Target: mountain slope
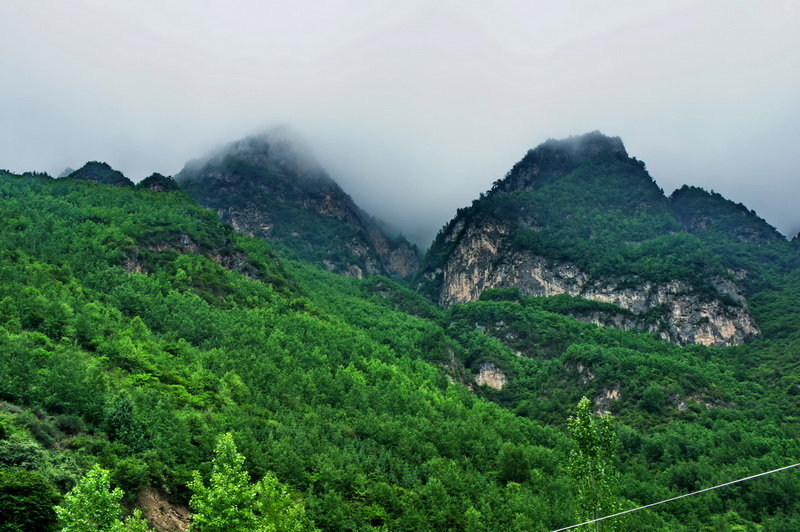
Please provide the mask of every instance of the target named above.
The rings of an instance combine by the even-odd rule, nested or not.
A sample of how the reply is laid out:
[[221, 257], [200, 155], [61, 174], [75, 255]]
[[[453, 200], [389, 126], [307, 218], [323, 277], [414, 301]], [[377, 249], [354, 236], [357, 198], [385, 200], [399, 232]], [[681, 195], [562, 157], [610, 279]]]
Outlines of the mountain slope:
[[684, 231], [667, 198], [646, 171], [643, 163], [628, 156], [620, 140], [595, 132], [579, 137], [547, 142], [529, 152], [502, 180], [497, 181], [489, 192], [458, 213], [434, 240], [417, 285], [445, 305], [476, 300], [486, 288], [517, 286], [527, 296], [550, 296], [562, 293], [617, 305], [636, 317], [626, 325], [638, 327], [678, 343], [735, 344], [759, 333], [740, 290], [718, 257], [699, 238]]
[[[566, 478], [558, 463], [566, 451], [566, 440], [559, 431], [519, 417], [448, 382], [440, 369], [424, 361], [425, 344], [417, 345], [411, 339], [439, 326], [422, 319], [409, 319], [395, 330], [398, 342], [390, 346], [311, 301], [261, 240], [239, 235], [182, 193], [163, 193], [84, 182], [2, 174], [0, 178], [0, 207], [9, 226], [0, 236], [0, 476], [20, 468], [42, 471], [42, 482], [63, 493], [74, 484], [77, 476], [98, 461], [114, 471], [114, 482], [133, 496], [147, 485], [186, 504], [191, 470], [207, 470], [216, 436], [231, 431], [256, 477], [270, 471], [292, 488], [292, 497], [304, 499], [310, 515], [322, 529], [463, 529], [470, 507], [482, 508], [471, 520], [485, 528], [491, 523], [566, 523], [570, 518]], [[508, 486], [497, 478], [498, 458], [509, 445], [541, 458], [548, 478], [534, 484]], [[367, 313], [379, 319], [380, 307], [367, 305]], [[355, 281], [307, 266], [320, 275]], [[7, 516], [0, 501], [0, 520]]]
[[[613, 411], [617, 436], [615, 500], [626, 509], [792, 463], [799, 454], [797, 284], [767, 292], [751, 287], [766, 333], [754, 342], [731, 348], [671, 345], [648, 335], [590, 325], [560, 314], [572, 312], [617, 311], [611, 306], [569, 297], [535, 298], [507, 289], [484, 292], [480, 301], [440, 309], [399, 282], [377, 276], [364, 279], [342, 276], [272, 251], [262, 240], [240, 235], [186, 195], [0, 171], [0, 210], [6, 225], [0, 238], [0, 494], [10, 497], [7, 480], [36, 472], [39, 484], [64, 494], [94, 462], [112, 470], [113, 481], [133, 500], [137, 493], [155, 493], [172, 504], [187, 505], [191, 470], [207, 473], [216, 436], [231, 431], [254, 479], [272, 472], [323, 530], [551, 530], [578, 522], [575, 481], [569, 476], [568, 455], [574, 444], [563, 428], [579, 397], [594, 398], [596, 411]], [[791, 473], [742, 485], [726, 493], [637, 513], [628, 527], [649, 530], [757, 529], [794, 530], [800, 523], [800, 479]], [[1, 498], [0, 521], [8, 514]]]
[[376, 221], [360, 209], [299, 143], [283, 134], [274, 132], [239, 140], [207, 158], [189, 162], [175, 178], [179, 185], [203, 205], [216, 210], [222, 219], [241, 232], [265, 238], [290, 251], [293, 256], [314, 261], [333, 271], [359, 277], [375, 274], [406, 278], [414, 274], [419, 261], [416, 249], [401, 236], [393, 237], [387, 236]]

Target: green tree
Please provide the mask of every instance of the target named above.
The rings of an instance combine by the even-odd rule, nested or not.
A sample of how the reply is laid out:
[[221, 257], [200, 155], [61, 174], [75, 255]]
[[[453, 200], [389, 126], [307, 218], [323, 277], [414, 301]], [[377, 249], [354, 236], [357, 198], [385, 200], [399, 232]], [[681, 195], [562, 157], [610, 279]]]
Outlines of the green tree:
[[521, 483], [527, 481], [529, 477], [529, 464], [523, 447], [514, 444], [506, 443], [501, 448], [498, 458], [498, 479], [504, 484], [511, 482]]
[[[575, 415], [568, 418], [568, 428], [577, 445], [569, 454], [569, 469], [576, 486], [577, 492], [578, 520], [585, 521], [618, 512], [620, 508], [614, 495], [615, 489], [616, 471], [613, 461], [617, 439], [612, 423], [612, 416], [605, 414], [598, 417], [593, 414], [590, 400], [584, 396], [578, 403]], [[614, 519], [594, 524], [595, 530], [605, 529], [612, 530], [616, 529]]]
[[657, 414], [662, 412], [664, 405], [666, 401], [666, 397], [662, 387], [655, 383], [652, 383], [646, 387], [642, 395], [642, 398], [639, 403], [641, 407], [651, 414]]
[[123, 532], [143, 532], [150, 529], [138, 510], [131, 516], [124, 518], [120, 502], [123, 496], [122, 490], [118, 488], [112, 490], [110, 486], [110, 472], [96, 464], [76, 485], [65, 497], [64, 502], [55, 508], [61, 528], [61, 532], [91, 532], [100, 531]]
[[198, 471], [194, 471], [189, 487], [193, 493], [189, 504], [193, 512], [192, 529], [205, 532], [240, 531], [305, 531], [314, 529], [307, 517], [302, 502], [293, 497], [288, 491], [272, 474], [268, 474], [257, 483], [252, 483], [243, 466], [245, 457], [237, 451], [232, 434], [226, 433], [218, 439], [209, 482], [207, 487]]
[[128, 395], [122, 395], [113, 402], [106, 414], [106, 429], [110, 438], [121, 442], [136, 451], [140, 451], [144, 449], [146, 442], [145, 429], [137, 418], [133, 402]]
[[0, 469], [0, 531], [7, 532], [19, 532], [31, 530], [44, 531], [54, 530], [56, 515], [53, 508], [58, 499], [58, 494], [52, 484], [38, 472], [18, 469]]

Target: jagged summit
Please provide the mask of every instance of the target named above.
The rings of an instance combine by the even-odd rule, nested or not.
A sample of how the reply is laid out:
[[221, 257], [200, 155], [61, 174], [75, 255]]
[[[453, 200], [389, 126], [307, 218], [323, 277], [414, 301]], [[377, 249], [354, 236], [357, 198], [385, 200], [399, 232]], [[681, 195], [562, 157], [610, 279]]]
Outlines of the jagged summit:
[[587, 160], [602, 155], [626, 159], [628, 156], [621, 138], [607, 136], [598, 131], [558, 140], [550, 139], [527, 152], [523, 158], [513, 166], [504, 179], [495, 182], [492, 192], [510, 192], [541, 187], [558, 177], [571, 172]]
[[114, 169], [105, 162], [91, 161], [86, 163], [83, 167], [71, 173], [67, 177], [69, 178], [119, 186], [133, 186], [133, 182], [125, 176], [119, 171]]
[[178, 184], [205, 206], [215, 209], [223, 219], [242, 232], [266, 238], [281, 245], [297, 256], [320, 263], [331, 270], [356, 276], [383, 274], [399, 277], [408, 277], [414, 273], [418, 265], [418, 251], [402, 237], [388, 238], [378, 223], [356, 205], [314, 158], [307, 146], [288, 130], [281, 129], [244, 138], [231, 143], [204, 158], [190, 161], [176, 177]]

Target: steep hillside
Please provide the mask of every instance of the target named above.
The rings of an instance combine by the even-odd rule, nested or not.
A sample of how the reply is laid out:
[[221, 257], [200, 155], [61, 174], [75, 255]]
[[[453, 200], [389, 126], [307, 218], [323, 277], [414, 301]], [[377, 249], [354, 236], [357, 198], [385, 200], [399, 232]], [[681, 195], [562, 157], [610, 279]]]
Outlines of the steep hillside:
[[703, 234], [711, 232], [724, 234], [729, 238], [748, 243], [765, 244], [787, 240], [775, 228], [771, 226], [754, 212], [742, 204], [738, 204], [726, 199], [717, 193], [706, 191], [700, 188], [685, 185], [670, 195], [670, 203], [673, 211], [688, 232], [695, 234]]
[[[630, 320], [632, 312], [609, 304], [567, 296], [535, 298], [509, 288], [484, 291], [480, 300], [441, 309], [398, 281], [378, 276], [360, 279], [338, 275], [271, 249], [262, 240], [240, 235], [185, 194], [0, 171], [0, 211], [6, 225], [0, 236], [0, 517], [1, 526], [55, 530], [54, 505], [98, 463], [111, 471], [111, 484], [124, 489], [126, 504], [141, 507], [152, 524], [166, 530], [164, 515], [173, 515], [182, 527], [198, 509], [191, 499], [192, 471], [208, 476], [215, 440], [230, 431], [252, 479], [265, 479], [322, 530], [550, 530], [581, 521], [580, 492], [570, 451], [580, 442], [564, 427], [580, 396], [590, 397], [594, 410], [617, 415], [606, 465], [613, 483], [608, 495], [619, 508], [630, 508], [794, 462], [800, 453], [797, 372], [797, 283], [772, 292], [756, 291], [765, 334], [754, 342], [735, 348], [672, 345], [647, 335], [584, 323], [565, 315], [615, 314]], [[637, 514], [629, 528], [652, 530], [752, 529], [791, 530], [800, 526], [800, 481], [791, 473]]]
[[[5, 501], [21, 501], [22, 494], [7, 488], [28, 471], [36, 472], [34, 485], [46, 492], [67, 492], [94, 462], [112, 470], [114, 484], [123, 488], [131, 501], [153, 493], [180, 506], [189, 502], [188, 482], [192, 469], [207, 472], [216, 436], [231, 431], [256, 478], [275, 473], [281, 489], [304, 504], [315, 525], [324, 529], [463, 529], [468, 521], [485, 528], [494, 522], [529, 530], [539, 523], [565, 524], [571, 519], [567, 481], [560, 463], [568, 444], [559, 431], [519, 417], [448, 382], [441, 370], [425, 361], [424, 352], [441, 340], [416, 345], [416, 329], [440, 329], [422, 318], [394, 329], [398, 342], [390, 346], [311, 301], [262, 241], [239, 235], [184, 194], [4, 173], [0, 178], [0, 206], [8, 229], [0, 234], [0, 482], [0, 523], [11, 516]], [[541, 469], [537, 483], [507, 485], [497, 474], [503, 449], [514, 447], [535, 458], [529, 466]], [[50, 497], [34, 504], [52, 514]], [[366, 310], [378, 319], [382, 309], [373, 305]]]
[[405, 278], [415, 274], [419, 261], [417, 250], [401, 236], [387, 236], [376, 221], [359, 208], [353, 201], [319, 165], [302, 145], [282, 133], [272, 133], [242, 139], [203, 159], [189, 162], [176, 178], [180, 186], [205, 206], [216, 210], [222, 219], [243, 233], [265, 238], [287, 250], [294, 256], [316, 262], [333, 271], [359, 277], [376, 274]]
[[476, 300], [486, 288], [517, 287], [527, 296], [571, 295], [615, 305], [630, 313], [625, 323], [658, 335], [673, 342], [712, 345], [734, 345], [759, 333], [740, 287], [717, 255], [699, 237], [684, 231], [668, 200], [646, 171], [643, 163], [628, 156], [620, 140], [596, 132], [560, 141], [548, 141], [527, 154], [503, 179], [496, 182], [491, 190], [463, 210], [439, 233], [429, 252], [417, 284], [444, 306]]
[[684, 186], [670, 195], [670, 206], [685, 230], [703, 240], [706, 245], [713, 250], [727, 268], [747, 286], [763, 282], [771, 275], [786, 273], [800, 268], [800, 255], [788, 240], [773, 227], [746, 206], [727, 200], [719, 194], [694, 187]]

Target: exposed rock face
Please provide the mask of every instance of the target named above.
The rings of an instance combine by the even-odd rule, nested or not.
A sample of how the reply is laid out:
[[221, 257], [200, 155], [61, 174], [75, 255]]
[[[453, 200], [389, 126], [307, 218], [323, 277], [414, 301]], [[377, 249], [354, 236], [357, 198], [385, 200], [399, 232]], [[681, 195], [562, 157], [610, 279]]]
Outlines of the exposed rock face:
[[151, 488], [144, 488], [137, 496], [137, 506], [143, 509], [144, 516], [150, 526], [159, 531], [183, 531], [188, 530], [191, 525], [191, 517], [188, 508], [182, 505], [176, 504], [170, 501], [167, 496]]
[[479, 373], [476, 377], [476, 383], [479, 385], [485, 385], [496, 390], [502, 390], [508, 381], [507, 376], [494, 364], [490, 362], [484, 362], [481, 367]]
[[631, 319], [621, 316], [611, 317], [596, 315], [583, 317], [588, 321], [627, 329], [638, 328], [657, 334], [666, 340], [680, 344], [697, 343], [705, 345], [736, 345], [759, 332], [736, 285], [730, 281], [719, 278], [716, 282], [717, 293], [726, 296], [731, 301], [725, 304], [717, 297], [700, 294], [685, 282], [676, 281], [660, 284], [642, 280], [612, 279], [595, 280], [572, 264], [560, 262], [524, 251], [508, 250], [504, 238], [509, 229], [496, 222], [485, 221], [465, 228], [442, 272], [442, 286], [440, 303], [445, 306], [477, 300], [481, 293], [488, 288], [517, 287], [524, 296], [549, 296], [564, 294], [612, 304], [629, 311], [641, 319]]
[[215, 209], [223, 220], [231, 224], [237, 231], [279, 242], [299, 256], [319, 263], [333, 271], [358, 277], [376, 274], [405, 278], [416, 272], [419, 262], [418, 251], [402, 237], [388, 237], [376, 221], [359, 208], [326, 173], [299, 142], [281, 133], [271, 133], [239, 140], [206, 159], [190, 162], [176, 177], [179, 185], [205, 206]]
[[603, 390], [594, 400], [594, 411], [596, 415], [611, 414], [610, 409], [611, 403], [620, 399], [621, 397], [621, 391], [618, 385], [612, 388]]

